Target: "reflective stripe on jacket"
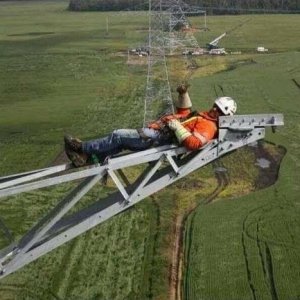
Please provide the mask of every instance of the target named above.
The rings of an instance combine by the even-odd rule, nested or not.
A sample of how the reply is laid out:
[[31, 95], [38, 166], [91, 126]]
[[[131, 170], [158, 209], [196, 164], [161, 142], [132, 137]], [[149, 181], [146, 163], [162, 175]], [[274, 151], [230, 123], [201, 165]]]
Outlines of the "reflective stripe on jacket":
[[201, 112], [198, 116], [190, 118], [187, 120], [181, 123], [192, 135], [188, 137], [183, 141], [183, 145], [190, 150], [195, 150], [200, 148], [208, 142], [217, 136], [218, 129], [217, 124], [217, 120], [210, 117], [207, 112]]

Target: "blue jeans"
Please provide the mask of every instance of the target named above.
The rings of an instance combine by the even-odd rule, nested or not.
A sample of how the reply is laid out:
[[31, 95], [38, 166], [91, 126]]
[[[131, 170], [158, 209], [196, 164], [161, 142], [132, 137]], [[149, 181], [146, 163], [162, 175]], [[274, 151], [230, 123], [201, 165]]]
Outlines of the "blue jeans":
[[153, 146], [153, 145], [158, 146], [168, 144], [172, 140], [169, 135], [162, 134], [160, 131], [152, 129], [146, 128], [142, 128], [143, 136], [142, 138], [137, 129], [121, 129], [115, 130], [109, 135], [105, 137], [99, 139], [83, 142], [82, 146], [83, 152], [90, 155], [95, 154], [100, 158], [104, 158], [118, 153], [124, 150], [137, 151], [141, 151], [149, 148]]

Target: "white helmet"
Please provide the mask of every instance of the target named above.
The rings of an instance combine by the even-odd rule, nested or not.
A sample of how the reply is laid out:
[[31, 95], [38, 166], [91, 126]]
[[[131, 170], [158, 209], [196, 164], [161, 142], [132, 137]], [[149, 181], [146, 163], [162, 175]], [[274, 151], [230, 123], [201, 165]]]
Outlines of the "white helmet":
[[225, 116], [231, 116], [235, 113], [237, 109], [237, 105], [235, 101], [230, 97], [219, 97], [214, 101], [215, 105], [217, 105], [219, 109], [223, 112]]

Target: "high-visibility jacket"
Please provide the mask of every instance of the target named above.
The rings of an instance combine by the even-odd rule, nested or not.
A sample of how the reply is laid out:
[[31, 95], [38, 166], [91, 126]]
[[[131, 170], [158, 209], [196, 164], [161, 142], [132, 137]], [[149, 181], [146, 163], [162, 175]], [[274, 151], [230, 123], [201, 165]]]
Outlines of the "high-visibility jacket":
[[192, 117], [180, 123], [192, 134], [186, 138], [182, 143], [187, 149], [191, 150], [195, 150], [200, 148], [208, 142], [217, 136], [218, 129], [217, 124], [217, 119], [211, 118], [207, 112], [201, 112], [196, 116]]
[[172, 115], [167, 115], [156, 121], [148, 125], [148, 127], [153, 129], [160, 130], [166, 127], [168, 122], [173, 119], [178, 119], [181, 123], [191, 134], [191, 136], [187, 137], [182, 143], [187, 149], [192, 150], [196, 150], [200, 148], [208, 142], [217, 136], [218, 130], [217, 123], [217, 119], [211, 118], [208, 114], [208, 112], [201, 112], [196, 115], [186, 119], [191, 113], [190, 109], [177, 108], [177, 113]]
[[174, 119], [178, 119], [178, 120], [186, 118], [191, 112], [190, 108], [175, 108], [177, 109], [176, 114], [172, 114], [165, 116], [162, 117], [158, 120], [149, 124], [148, 123], [148, 127], [153, 129], [160, 130], [164, 128], [170, 120]]

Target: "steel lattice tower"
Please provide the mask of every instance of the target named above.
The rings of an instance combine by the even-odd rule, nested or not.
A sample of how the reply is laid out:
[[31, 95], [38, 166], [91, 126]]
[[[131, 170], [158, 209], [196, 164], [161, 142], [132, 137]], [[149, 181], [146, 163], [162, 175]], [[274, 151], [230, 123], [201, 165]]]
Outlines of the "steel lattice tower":
[[185, 14], [190, 13], [206, 13], [203, 11], [197, 10], [193, 10], [186, 4], [179, 0], [149, 0], [149, 22], [148, 45], [149, 54], [148, 57], [148, 67], [147, 82], [144, 113], [144, 126], [151, 121], [155, 120], [161, 113], [174, 113], [174, 109], [173, 104], [167, 67], [166, 54], [174, 53], [175, 50], [187, 48], [199, 48], [198, 42], [190, 32], [177, 30], [177, 26], [188, 28], [189, 24], [186, 18]]
[[163, 9], [163, 0], [149, 0], [149, 23], [148, 46], [149, 49], [148, 62], [147, 87], [146, 88], [144, 124], [156, 119], [159, 113], [159, 112], [174, 113], [174, 109], [172, 99], [169, 80], [165, 53], [167, 44], [166, 43], [167, 32], [164, 29], [166, 22], [166, 15]]
[[[194, 49], [199, 48], [199, 45], [191, 30], [190, 25], [185, 15], [200, 14], [205, 14], [205, 11], [196, 8], [192, 8], [188, 5], [182, 1], [178, 0], [171, 0], [172, 4], [169, 0], [167, 4], [170, 6], [166, 9], [169, 14], [169, 37], [168, 41], [169, 45], [169, 51], [171, 55], [176, 49], [181, 50], [184, 48], [189, 48]], [[183, 31], [178, 29], [183, 28]]]

